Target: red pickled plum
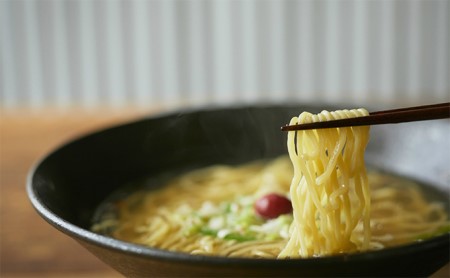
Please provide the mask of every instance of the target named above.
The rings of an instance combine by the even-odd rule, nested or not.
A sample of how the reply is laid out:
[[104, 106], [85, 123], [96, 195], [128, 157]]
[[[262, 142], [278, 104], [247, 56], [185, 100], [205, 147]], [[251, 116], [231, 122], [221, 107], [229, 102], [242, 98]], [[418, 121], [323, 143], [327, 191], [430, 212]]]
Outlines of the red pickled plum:
[[262, 197], [256, 201], [254, 207], [257, 213], [262, 217], [268, 219], [278, 218], [277, 217], [283, 214], [292, 213], [292, 205], [290, 200], [284, 196], [278, 194], [272, 193], [266, 195]]

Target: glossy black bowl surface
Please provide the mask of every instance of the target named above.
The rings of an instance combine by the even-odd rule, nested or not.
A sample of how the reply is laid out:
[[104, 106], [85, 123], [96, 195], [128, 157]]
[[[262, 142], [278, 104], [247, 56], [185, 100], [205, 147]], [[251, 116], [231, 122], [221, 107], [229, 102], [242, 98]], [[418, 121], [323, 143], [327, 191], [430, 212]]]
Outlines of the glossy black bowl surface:
[[[42, 159], [31, 171], [28, 179], [27, 188], [31, 202], [42, 217], [62, 232], [73, 238], [113, 268], [129, 277], [173, 277], [226, 276], [230, 277], [269, 276], [277, 277], [288, 276], [429, 276], [449, 261], [449, 234], [416, 244], [365, 253], [318, 258], [285, 260], [249, 259], [197, 256], [149, 248], [117, 240], [91, 232], [89, 228], [95, 211], [101, 202], [119, 188], [128, 182], [169, 171], [184, 171], [214, 164], [238, 164], [258, 159], [275, 157], [286, 153], [286, 133], [280, 132], [280, 126], [302, 111], [319, 112], [323, 109], [334, 110], [342, 107], [331, 107], [300, 105], [257, 105], [226, 108], [216, 108], [182, 111], [148, 118], [103, 130], [90, 134], [66, 144]], [[448, 141], [450, 137], [450, 123], [446, 120], [433, 121], [372, 127], [370, 142], [366, 152], [366, 162], [372, 166], [415, 179], [430, 185], [429, 193], [445, 201], [448, 209], [448, 196], [450, 184], [450, 150]]]

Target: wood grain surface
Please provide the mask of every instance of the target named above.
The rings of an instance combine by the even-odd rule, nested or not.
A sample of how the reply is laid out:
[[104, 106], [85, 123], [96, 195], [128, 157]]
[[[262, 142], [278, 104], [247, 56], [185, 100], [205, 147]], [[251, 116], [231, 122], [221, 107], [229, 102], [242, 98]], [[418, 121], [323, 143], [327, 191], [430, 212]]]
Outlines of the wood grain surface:
[[27, 197], [25, 185], [27, 174], [34, 163], [45, 154], [66, 141], [96, 129], [105, 127], [137, 117], [139, 112], [112, 113], [108, 112], [101, 113], [76, 112], [68, 114], [55, 113], [45, 114], [14, 113], [13, 115], [1, 115], [0, 130], [0, 164], [1, 168], [0, 177], [0, 263], [0, 277], [122, 277], [118, 273], [95, 257], [75, 241], [55, 229], [38, 216]]
[[[27, 173], [38, 159], [59, 145], [73, 138], [97, 129], [134, 119], [148, 113], [135, 111], [117, 112], [94, 112], [79, 111], [71, 113], [50, 113], [42, 114], [22, 113], [4, 114], [0, 116], [0, 251], [0, 277], [121, 277], [121, 275], [95, 257], [73, 240], [55, 229], [38, 216], [27, 197], [25, 186]], [[433, 277], [450, 277], [450, 269], [448, 265], [433, 275]]]

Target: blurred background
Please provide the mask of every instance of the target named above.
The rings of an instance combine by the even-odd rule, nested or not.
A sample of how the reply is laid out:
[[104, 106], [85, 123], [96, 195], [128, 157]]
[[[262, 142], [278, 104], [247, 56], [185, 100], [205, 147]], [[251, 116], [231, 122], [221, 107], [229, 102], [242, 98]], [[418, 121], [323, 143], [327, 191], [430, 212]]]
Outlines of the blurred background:
[[[0, 277], [122, 277], [75, 242], [59, 232], [39, 218], [27, 198], [25, 182], [30, 169], [43, 155], [80, 134], [160, 111], [191, 107], [236, 104], [304, 102], [342, 104], [349, 107], [378, 106], [388, 108], [450, 101], [450, 67], [449, 0], [382, 0], [376, 1], [354, 0], [305, 1], [273, 0], [214, 0], [208, 1], [174, 0], [0, 0]], [[449, 277], [450, 269], [448, 265], [431, 277]]]
[[378, 103], [391, 106], [400, 104], [441, 102], [450, 100], [449, 13], [449, 0], [411, 1], [253, 1], [202, 1], [82, 0], [76, 1], [40, 0], [0, 0], [0, 108], [5, 112], [20, 108], [39, 110], [51, 108], [66, 110], [72, 108], [173, 108], [192, 105], [296, 101], [367, 104]]

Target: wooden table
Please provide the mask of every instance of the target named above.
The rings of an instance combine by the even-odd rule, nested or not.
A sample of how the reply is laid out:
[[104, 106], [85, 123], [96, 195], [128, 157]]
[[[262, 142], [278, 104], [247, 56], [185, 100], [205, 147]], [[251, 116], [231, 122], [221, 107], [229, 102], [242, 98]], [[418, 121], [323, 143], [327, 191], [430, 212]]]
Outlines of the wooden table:
[[78, 112], [70, 114], [53, 113], [45, 114], [16, 113], [8, 115], [1, 115], [0, 130], [0, 164], [1, 168], [0, 177], [0, 220], [0, 263], [0, 277], [122, 277], [121, 275], [95, 257], [73, 240], [55, 229], [38, 216], [27, 197], [25, 188], [26, 176], [31, 166], [42, 156], [59, 145], [74, 137], [93, 130], [140, 116], [138, 112], [93, 113]]
[[[25, 184], [27, 174], [30, 168], [40, 157], [59, 145], [75, 137], [95, 129], [126, 121], [142, 116], [146, 112], [112, 112], [108, 111], [91, 113], [78, 111], [73, 113], [54, 113], [38, 114], [24, 113], [2, 114], [0, 120], [0, 222], [0, 277], [120, 277], [122, 276], [95, 257], [73, 240], [61, 233], [41, 219], [32, 207], [26, 195]], [[434, 277], [450, 277], [450, 270], [448, 265], [432, 276]]]

